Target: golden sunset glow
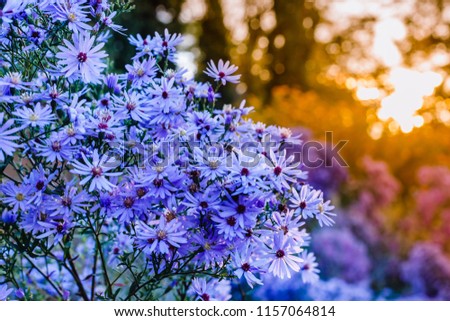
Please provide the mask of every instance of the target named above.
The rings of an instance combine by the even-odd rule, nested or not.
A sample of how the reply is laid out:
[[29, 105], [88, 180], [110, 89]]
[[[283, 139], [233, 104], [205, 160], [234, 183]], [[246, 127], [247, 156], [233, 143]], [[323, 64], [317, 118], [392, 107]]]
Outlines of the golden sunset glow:
[[443, 79], [441, 75], [435, 72], [430, 71], [424, 72], [403, 68], [396, 68], [391, 71], [388, 78], [388, 82], [393, 88], [393, 92], [381, 100], [381, 107], [377, 113], [379, 118], [384, 121], [392, 119], [399, 125], [401, 131], [405, 133], [411, 132], [414, 127], [421, 127], [424, 123], [423, 116], [417, 115], [417, 111], [421, 109], [424, 102], [424, 98], [433, 94], [436, 87], [442, 83]]

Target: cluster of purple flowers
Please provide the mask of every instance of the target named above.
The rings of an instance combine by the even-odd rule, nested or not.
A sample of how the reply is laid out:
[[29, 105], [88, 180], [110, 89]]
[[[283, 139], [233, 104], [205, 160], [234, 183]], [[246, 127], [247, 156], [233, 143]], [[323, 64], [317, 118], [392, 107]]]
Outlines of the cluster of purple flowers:
[[[1, 12], [3, 28], [0, 40], [3, 61], [0, 71], [0, 153], [1, 167], [0, 202], [2, 209], [3, 263], [0, 267], [0, 280], [16, 288], [25, 288], [28, 295], [39, 293], [30, 284], [41, 283], [48, 295], [66, 299], [151, 299], [172, 291], [178, 299], [188, 294], [201, 300], [229, 298], [225, 290], [218, 290], [219, 279], [243, 279], [251, 286], [262, 284], [261, 275], [268, 274], [281, 278], [289, 278], [298, 271], [305, 282], [316, 281], [318, 271], [313, 254], [303, 250], [309, 243], [308, 222], [316, 219], [320, 226], [333, 224], [333, 206], [323, 198], [323, 193], [306, 183], [307, 174], [282, 147], [287, 141], [301, 142], [289, 130], [254, 122], [246, 116], [253, 110], [243, 103], [238, 107], [220, 103], [220, 86], [239, 81], [235, 66], [223, 61], [209, 63], [206, 74], [212, 78], [212, 83], [200, 83], [186, 76], [186, 69], [175, 67], [176, 46], [183, 40], [180, 35], [166, 32], [162, 35], [129, 38], [138, 51], [124, 74], [108, 74], [104, 45], [110, 32], [123, 32], [123, 28], [112, 22], [120, 7], [118, 1], [48, 0], [8, 0]], [[2, 286], [0, 299], [11, 292]], [[28, 273], [21, 273], [16, 266], [22, 266]]]
[[418, 295], [427, 298], [439, 300], [450, 300], [450, 260], [438, 245], [426, 242], [419, 242], [411, 250], [407, 261], [402, 264], [402, 279], [409, 284], [411, 288], [412, 295]]

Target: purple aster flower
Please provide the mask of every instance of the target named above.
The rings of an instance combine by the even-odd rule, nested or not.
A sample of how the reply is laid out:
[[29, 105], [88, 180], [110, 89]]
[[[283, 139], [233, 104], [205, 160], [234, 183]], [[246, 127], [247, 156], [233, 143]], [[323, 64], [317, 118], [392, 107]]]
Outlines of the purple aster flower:
[[211, 297], [208, 293], [209, 289], [206, 281], [204, 278], [194, 278], [192, 282], [192, 289], [196, 294], [197, 296], [197, 300], [207, 301], [211, 301]]
[[57, 216], [69, 216], [75, 214], [83, 214], [86, 212], [85, 208], [89, 206], [89, 195], [87, 192], [83, 191], [78, 192], [77, 188], [75, 187], [73, 183], [70, 183], [65, 187], [63, 195], [59, 196], [53, 196], [48, 200], [46, 201], [45, 205], [47, 209], [51, 214], [52, 217]]
[[20, 122], [25, 126], [38, 127], [43, 127], [50, 124], [55, 120], [55, 116], [52, 112], [51, 106], [47, 105], [42, 107], [40, 103], [36, 103], [33, 108], [24, 107], [12, 113], [16, 116], [19, 117], [18, 120]]
[[[222, 243], [217, 235], [204, 235], [198, 233], [189, 238], [189, 243], [192, 247], [192, 250], [199, 253], [194, 257], [193, 262], [199, 265], [203, 265], [207, 268], [221, 263], [223, 260], [223, 254], [227, 246], [223, 241]], [[202, 226], [211, 225], [203, 222]]]
[[[292, 189], [291, 207], [295, 209], [296, 213], [299, 213], [303, 218], [314, 217], [314, 215], [320, 211], [319, 205], [323, 204], [322, 195], [320, 191], [314, 190], [308, 185], [304, 184], [301, 188], [299, 194], [296, 189]], [[320, 218], [323, 220], [323, 217]], [[324, 208], [321, 209], [324, 210]]]
[[211, 130], [212, 129], [216, 127], [216, 121], [209, 112], [207, 112], [193, 111], [189, 116], [189, 122], [193, 124], [197, 127], [198, 134], [197, 135], [197, 139], [201, 138], [202, 135], [207, 135]]
[[46, 211], [44, 207], [41, 206], [36, 208], [29, 208], [22, 216], [19, 225], [24, 231], [33, 235], [37, 235], [37, 234], [42, 232], [46, 229], [39, 223], [46, 222], [51, 222], [51, 218]]
[[46, 39], [46, 35], [45, 30], [42, 29], [38, 27], [31, 25], [30, 25], [27, 32], [27, 39], [32, 43], [37, 46], [41, 44]]
[[170, 61], [174, 60], [175, 47], [179, 45], [183, 41], [183, 37], [179, 34], [170, 34], [167, 28], [164, 31], [164, 36], [162, 36], [156, 32], [153, 41], [154, 49], [155, 53], [162, 55], [167, 56]]
[[160, 165], [161, 160], [157, 157], [153, 157], [154, 161], [151, 160], [152, 164], [148, 164], [144, 170], [138, 169], [137, 168], [132, 172], [138, 187], [143, 187], [147, 189], [147, 193], [150, 197], [164, 199], [169, 196], [177, 190], [177, 188], [174, 184], [181, 176], [176, 172], [172, 166], [168, 166]]
[[24, 185], [16, 186], [13, 182], [9, 181], [4, 184], [0, 184], [0, 190], [3, 194], [3, 196], [0, 196], [0, 199], [3, 203], [13, 207], [12, 210], [15, 214], [20, 210], [25, 211], [29, 206], [30, 186]]
[[53, 4], [53, 7], [51, 13], [58, 20], [64, 22], [68, 22], [69, 29], [75, 33], [86, 31], [92, 29], [90, 25], [85, 23], [90, 21], [85, 11], [88, 7], [77, 2], [71, 1], [58, 1]]
[[79, 142], [86, 138], [85, 137], [83, 132], [80, 127], [74, 127], [74, 124], [71, 124], [65, 127], [64, 127], [62, 131], [60, 131], [61, 139], [62, 142], [65, 143], [72, 145], [76, 145]]
[[[219, 155], [213, 152], [212, 155], [205, 155], [204, 150], [196, 149], [194, 152], [196, 157], [200, 163], [197, 167], [201, 174], [201, 177], [207, 180], [215, 180], [222, 177], [226, 176], [228, 171], [227, 166], [227, 160], [228, 156], [225, 154]], [[214, 149], [215, 147], [209, 148]]]
[[319, 275], [318, 263], [316, 262], [316, 258], [313, 253], [307, 252], [308, 251], [304, 251], [300, 254], [300, 258], [304, 261], [300, 264], [300, 272], [302, 279], [303, 283], [313, 283], [317, 282], [319, 279], [318, 273]]
[[156, 62], [153, 58], [149, 58], [142, 61], [135, 60], [132, 65], [126, 65], [125, 67], [129, 74], [129, 78], [132, 82], [134, 87], [140, 87], [145, 84], [150, 84], [158, 69], [157, 70]]
[[100, 157], [97, 150], [95, 149], [92, 157], [92, 161], [88, 160], [84, 153], [80, 153], [84, 161], [84, 164], [76, 160], [73, 161], [72, 164], [74, 168], [71, 172], [78, 175], [86, 176], [80, 181], [80, 185], [84, 185], [90, 181], [89, 193], [95, 190], [102, 191], [100, 190], [111, 191], [115, 186], [113, 183], [109, 182], [106, 177], [117, 176], [123, 175], [119, 172], [110, 173], [108, 172], [114, 169], [118, 166], [116, 159], [105, 154]]
[[240, 79], [241, 75], [231, 75], [236, 72], [238, 68], [237, 66], [233, 65], [228, 61], [224, 63], [222, 59], [220, 59], [217, 67], [212, 59], [208, 64], [208, 67], [204, 73], [211, 77], [218, 82], [220, 81], [223, 86], [228, 82], [233, 83], [238, 83]]
[[104, 133], [106, 139], [113, 140], [115, 138], [120, 136], [124, 128], [122, 125], [120, 115], [118, 115], [112, 111], [105, 109], [98, 109], [94, 116], [89, 116], [89, 122], [86, 122], [85, 128], [89, 129], [88, 134], [93, 136], [98, 137], [99, 133]]
[[133, 239], [128, 235], [124, 234], [120, 233], [122, 234], [118, 234], [113, 244], [109, 253], [109, 257], [108, 264], [112, 265], [116, 265], [120, 264], [119, 256], [120, 256], [127, 252], [132, 252], [133, 246], [132, 248]]
[[51, 162], [52, 163], [56, 161], [70, 160], [72, 157], [74, 151], [73, 147], [70, 146], [68, 141], [63, 139], [63, 136], [61, 132], [58, 133], [54, 132], [49, 139], [45, 140], [43, 144], [38, 144], [36, 148], [39, 152], [39, 156], [45, 157], [47, 162]]
[[117, 15], [117, 12], [112, 12], [108, 15], [105, 14], [105, 12], [101, 12], [100, 16], [100, 20], [101, 24], [116, 32], [120, 33], [120, 34], [124, 35], [124, 31], [126, 31], [126, 29], [119, 25], [114, 23], [112, 19]]
[[248, 250], [244, 251], [241, 255], [238, 251], [233, 254], [233, 263], [236, 268], [234, 274], [239, 278], [244, 277], [248, 285], [252, 288], [254, 284], [262, 285], [264, 283], [253, 274], [261, 271], [259, 264], [255, 263], [251, 258], [251, 254]]
[[218, 281], [214, 279], [208, 282], [203, 278], [194, 278], [192, 282], [191, 290], [194, 294], [196, 296], [196, 300], [207, 301], [222, 301], [229, 300], [231, 297], [230, 293], [231, 287], [228, 281]]
[[1, 217], [1, 221], [6, 224], [9, 225], [14, 224], [17, 220], [18, 216], [17, 214], [12, 212], [13, 211], [7, 211], [9, 210], [5, 209], [4, 210]]
[[56, 84], [50, 85], [51, 84], [46, 84], [46, 88], [42, 95], [42, 98], [49, 101], [59, 103], [65, 103], [69, 96], [67, 92], [65, 92], [58, 88]]
[[272, 213], [272, 218], [275, 224], [271, 224], [267, 221], [266, 227], [270, 229], [275, 229], [278, 233], [278, 231], [282, 231], [284, 235], [288, 236], [288, 240], [293, 240], [293, 245], [304, 244], [303, 235], [304, 234], [300, 229], [304, 224], [300, 216], [294, 217], [294, 210], [287, 210], [285, 213], [275, 212]]
[[144, 47], [149, 45], [152, 41], [152, 40], [149, 34], [144, 39], [141, 34], [137, 34], [136, 36], [131, 35], [129, 38], [129, 40], [130, 44], [138, 48], [136, 49], [138, 50], [143, 50]]
[[262, 179], [265, 175], [265, 171], [262, 162], [259, 160], [256, 164], [254, 158], [241, 155], [235, 158], [233, 153], [233, 165], [230, 170], [230, 174], [234, 181], [237, 185], [237, 189], [234, 191], [233, 195], [244, 194], [251, 194], [260, 190], [268, 189]]
[[285, 236], [283, 232], [279, 232], [274, 234], [273, 239], [273, 243], [269, 252], [266, 257], [266, 262], [269, 266], [267, 271], [280, 278], [283, 279], [286, 277], [291, 279], [291, 270], [297, 273], [300, 269], [300, 264], [304, 261], [299, 257], [295, 255], [302, 251], [299, 247], [291, 246], [291, 242], [290, 242], [288, 237]]
[[252, 228], [256, 223], [256, 218], [257, 214], [261, 212], [261, 209], [256, 206], [257, 205], [255, 199], [245, 196], [239, 195], [236, 200], [229, 198], [229, 200], [222, 203], [219, 215], [224, 218], [233, 217], [236, 221], [237, 225], [243, 229], [246, 228]]
[[211, 217], [211, 220], [215, 222], [219, 235], [223, 235], [226, 240], [233, 240], [237, 237], [238, 238], [243, 239], [246, 231], [238, 223], [238, 218], [241, 216], [235, 215], [226, 217], [214, 216]]
[[91, 13], [92, 15], [96, 15], [102, 13], [110, 8], [110, 4], [109, 1], [105, 0], [89, 0], [89, 3], [92, 8], [91, 9]]
[[0, 161], [2, 164], [5, 159], [5, 156], [11, 156], [14, 154], [15, 150], [21, 147], [20, 145], [14, 142], [14, 141], [19, 139], [19, 137], [13, 135], [21, 129], [19, 128], [11, 128], [14, 124], [14, 120], [10, 119], [3, 123], [4, 119], [4, 113], [0, 113]]
[[92, 207], [91, 211], [94, 212], [100, 209], [100, 214], [103, 218], [103, 216], [111, 215], [113, 212], [113, 198], [109, 193], [101, 192], [99, 196], [98, 197], [98, 202]]
[[120, 193], [114, 199], [114, 217], [118, 218], [119, 222], [124, 223], [122, 222], [128, 223], [132, 222], [136, 218], [140, 216], [140, 214], [144, 213], [145, 208], [141, 204], [142, 202], [139, 198], [138, 193], [135, 191], [133, 186], [129, 186], [126, 184], [123, 188], [122, 186]]
[[44, 228], [43, 234], [39, 234], [36, 238], [41, 239], [49, 237], [49, 236], [53, 236], [53, 240], [50, 244], [56, 244], [61, 241], [64, 236], [68, 234], [75, 225], [71, 221], [63, 219], [64, 220], [57, 220], [49, 222], [37, 222]]
[[194, 194], [189, 193], [185, 193], [185, 201], [182, 203], [188, 207], [188, 214], [197, 214], [204, 213], [213, 212], [217, 211], [219, 204], [220, 206], [221, 201], [218, 195], [218, 191], [212, 188], [209, 188], [203, 192]]
[[27, 86], [31, 85], [30, 84], [29, 82], [24, 82], [22, 79], [22, 75], [18, 72], [8, 72], [4, 77], [0, 78], [0, 86], [4, 86], [6, 87], [2, 90], [4, 91], [4, 95], [9, 95], [11, 94], [10, 89], [13, 88], [23, 90], [28, 90]]
[[334, 220], [330, 217], [335, 216], [336, 216], [336, 214], [331, 212], [335, 207], [331, 205], [329, 200], [325, 202], [319, 203], [318, 208], [318, 212], [314, 214], [319, 223], [320, 227], [325, 226], [331, 226], [334, 224]]
[[148, 88], [148, 93], [155, 97], [151, 100], [151, 104], [156, 108], [165, 114], [169, 113], [171, 105], [177, 105], [177, 102], [184, 97], [180, 89], [174, 86], [175, 78], [171, 78], [169, 81], [167, 78], [161, 78], [160, 84], [152, 83], [152, 88]]
[[100, 83], [100, 74], [106, 66], [100, 59], [107, 57], [107, 54], [100, 49], [104, 47], [104, 43], [100, 43], [93, 47], [95, 41], [95, 37], [90, 37], [89, 34], [82, 33], [80, 34], [73, 34], [72, 39], [74, 43], [70, 43], [67, 39], [63, 39], [65, 46], [58, 46], [60, 52], [56, 54], [56, 57], [60, 59], [59, 64], [64, 67], [60, 70], [68, 77], [74, 75], [81, 77], [84, 82], [89, 83]]
[[149, 118], [150, 105], [148, 101], [145, 96], [137, 92], [133, 91], [123, 92], [123, 97], [117, 96], [113, 96], [114, 106], [112, 109], [116, 111], [118, 117], [129, 118], [139, 122], [143, 122]]
[[24, 9], [28, 3], [25, 1], [11, 0], [7, 0], [4, 6], [0, 11], [0, 16], [4, 24], [5, 23], [11, 23], [14, 16], [24, 10]]
[[24, 179], [24, 183], [30, 187], [30, 193], [35, 195], [29, 200], [30, 204], [39, 205], [42, 200], [43, 194], [47, 188], [48, 184], [53, 180], [57, 173], [56, 172], [50, 173], [44, 169], [43, 165], [39, 163], [39, 167], [31, 172], [28, 178]]
[[284, 189], [289, 190], [293, 184], [297, 183], [297, 181], [301, 179], [303, 180], [307, 178], [307, 173], [297, 168], [298, 164], [294, 162], [294, 157], [292, 156], [286, 159], [284, 153], [283, 153], [277, 157], [272, 149], [270, 151], [270, 155], [268, 167], [269, 172], [269, 177], [273, 184], [274, 188], [280, 191]]
[[[5, 284], [0, 286], [0, 301], [5, 301], [13, 290], [14, 289], [8, 289], [7, 285]], [[11, 2], [10, 0], [9, 2]]]
[[181, 244], [187, 243], [187, 240], [184, 236], [186, 231], [182, 229], [180, 221], [179, 223], [176, 219], [167, 222], [165, 218], [160, 218], [158, 223], [151, 227], [148, 225], [140, 221], [137, 224], [136, 236], [138, 249], [139, 248], [143, 249], [146, 253], [150, 254], [155, 253], [168, 254], [171, 246], [177, 248], [179, 248]]

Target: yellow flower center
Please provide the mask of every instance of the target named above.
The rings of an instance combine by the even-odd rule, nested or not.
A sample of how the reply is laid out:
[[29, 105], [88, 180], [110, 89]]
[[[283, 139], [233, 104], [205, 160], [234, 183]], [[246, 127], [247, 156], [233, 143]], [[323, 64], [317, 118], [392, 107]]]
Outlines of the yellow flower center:
[[157, 234], [158, 238], [158, 239], [162, 240], [162, 239], [166, 238], [167, 234], [166, 231], [162, 230], [159, 230]]
[[16, 200], [19, 201], [23, 201], [25, 197], [22, 193], [18, 193], [17, 195], [16, 193]]
[[136, 73], [139, 77], [142, 77], [144, 74], [144, 70], [141, 68], [139, 68]]
[[77, 18], [75, 14], [74, 13], [70, 13], [68, 16], [68, 20], [71, 22], [77, 21], [76, 20]]
[[319, 206], [317, 207], [320, 213], [322, 213], [324, 210], [323, 204], [321, 203], [317, 205]]
[[210, 161], [209, 163], [209, 167], [212, 169], [217, 169], [219, 166], [219, 161], [217, 160], [213, 161]]

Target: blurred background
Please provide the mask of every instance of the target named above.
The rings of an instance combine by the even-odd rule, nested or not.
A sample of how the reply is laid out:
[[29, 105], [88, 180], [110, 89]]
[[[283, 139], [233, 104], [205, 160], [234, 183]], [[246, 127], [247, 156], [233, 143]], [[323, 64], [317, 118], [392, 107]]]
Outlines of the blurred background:
[[[337, 165], [311, 170], [312, 184], [324, 190], [337, 206], [339, 216], [336, 228], [318, 230], [313, 246], [322, 270], [320, 284], [306, 289], [296, 282], [247, 295], [254, 298], [281, 299], [450, 299], [450, 88], [450, 0], [285, 0], [135, 0], [135, 12], [121, 16], [118, 22], [127, 28], [129, 34], [152, 35], [167, 28], [172, 32], [181, 33], [186, 37], [177, 60], [201, 79], [207, 60], [225, 59], [239, 66], [242, 83], [223, 92], [225, 101], [238, 105], [244, 97], [256, 110], [252, 118], [272, 124], [289, 127], [303, 134], [303, 138], [323, 141], [327, 131], [333, 132], [333, 141], [349, 140], [341, 152], [349, 167], [341, 167]], [[111, 47], [115, 67], [121, 69], [134, 54], [124, 35], [116, 34]], [[325, 153], [318, 153], [318, 157], [326, 157]]]

